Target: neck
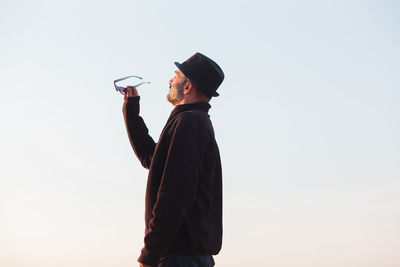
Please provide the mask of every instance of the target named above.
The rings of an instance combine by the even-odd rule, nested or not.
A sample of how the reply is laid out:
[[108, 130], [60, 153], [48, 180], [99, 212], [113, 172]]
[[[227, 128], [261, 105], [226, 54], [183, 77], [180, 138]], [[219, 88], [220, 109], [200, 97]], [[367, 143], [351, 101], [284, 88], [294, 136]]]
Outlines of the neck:
[[178, 103], [176, 105], [190, 104], [198, 102], [202, 102], [203, 101], [195, 100], [183, 100], [185, 99], [182, 100]]
[[200, 97], [196, 96], [196, 97], [189, 95], [185, 95], [183, 99], [175, 105], [175, 106], [179, 105], [195, 103], [200, 102], [209, 102], [208, 98], [206, 97]]

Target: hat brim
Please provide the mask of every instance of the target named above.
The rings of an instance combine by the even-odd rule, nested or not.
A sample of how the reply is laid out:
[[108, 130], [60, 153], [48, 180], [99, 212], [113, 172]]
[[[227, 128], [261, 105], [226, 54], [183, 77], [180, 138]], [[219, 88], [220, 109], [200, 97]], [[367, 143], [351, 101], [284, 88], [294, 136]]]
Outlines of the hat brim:
[[181, 71], [181, 64], [178, 62], [174, 62], [174, 63]]
[[[189, 78], [186, 72], [185, 74], [185, 71], [181, 64], [178, 62], [174, 62], [174, 63], [179, 70], [186, 76], [190, 79], [190, 76]], [[213, 97], [216, 97], [220, 95], [218, 94], [220, 93], [214, 92], [210, 95]]]

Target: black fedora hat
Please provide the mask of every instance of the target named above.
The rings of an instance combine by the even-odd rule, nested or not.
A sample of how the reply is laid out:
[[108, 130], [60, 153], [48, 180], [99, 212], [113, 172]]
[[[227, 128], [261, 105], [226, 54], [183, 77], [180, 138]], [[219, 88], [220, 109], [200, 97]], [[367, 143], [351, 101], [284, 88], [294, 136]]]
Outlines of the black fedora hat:
[[182, 73], [191, 81], [202, 91], [209, 96], [220, 96], [216, 91], [224, 79], [224, 74], [222, 70], [217, 63], [212, 60], [206, 56], [200, 53], [195, 53], [194, 55], [181, 64], [177, 62], [175, 64]]

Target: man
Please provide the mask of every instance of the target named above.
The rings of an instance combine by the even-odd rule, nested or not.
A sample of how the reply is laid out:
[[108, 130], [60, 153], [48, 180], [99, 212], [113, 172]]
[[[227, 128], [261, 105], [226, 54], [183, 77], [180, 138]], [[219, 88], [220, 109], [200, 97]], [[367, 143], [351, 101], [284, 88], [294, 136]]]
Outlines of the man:
[[174, 62], [178, 68], [175, 72], [175, 76], [169, 81], [170, 89], [166, 99], [175, 106], [165, 126], [157, 143], [149, 136], [147, 127], [139, 114], [139, 102], [140, 98], [136, 89], [129, 86], [125, 96], [123, 109], [126, 126], [130, 141], [136, 155], [143, 166], [149, 170], [146, 193], [145, 222], [146, 226], [144, 242], [144, 247], [138, 260], [141, 267], [160, 267], [185, 266], [210, 267], [215, 265], [212, 255], [218, 254], [221, 248], [222, 240], [222, 175], [219, 151], [215, 138], [213, 127], [208, 114], [210, 98], [219, 95], [216, 91], [224, 79], [224, 73], [214, 61], [202, 54], [197, 53], [181, 64]]

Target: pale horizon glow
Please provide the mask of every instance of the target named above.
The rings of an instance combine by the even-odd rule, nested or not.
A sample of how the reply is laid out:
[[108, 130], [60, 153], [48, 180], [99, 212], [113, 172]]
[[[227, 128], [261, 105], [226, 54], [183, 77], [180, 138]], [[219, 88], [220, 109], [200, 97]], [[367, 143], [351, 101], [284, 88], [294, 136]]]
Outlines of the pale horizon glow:
[[166, 100], [168, 83], [175, 71], [174, 61], [182, 62], [196, 52], [203, 52], [221, 65], [226, 77], [219, 91], [220, 97], [212, 99], [210, 113], [221, 152], [224, 183], [224, 235], [222, 252], [214, 258], [218, 267], [260, 266], [287, 267], [398, 267], [400, 242], [400, 51], [400, 4], [395, 1], [204, 1], [197, 3], [189, 1], [18, 1], [3, 1], [0, 5], [0, 263], [0, 267], [117, 267], [138, 266], [136, 261], [143, 245], [144, 223], [144, 199], [147, 171], [141, 167], [129, 144], [122, 116], [122, 96], [114, 90], [113, 80], [129, 75], [137, 75], [152, 83], [139, 88], [142, 114], [153, 138], [157, 139], [173, 107]]

